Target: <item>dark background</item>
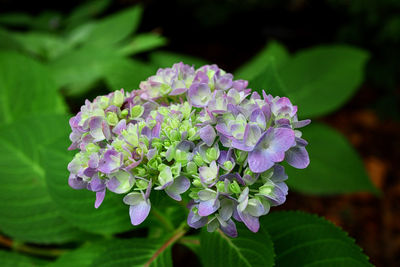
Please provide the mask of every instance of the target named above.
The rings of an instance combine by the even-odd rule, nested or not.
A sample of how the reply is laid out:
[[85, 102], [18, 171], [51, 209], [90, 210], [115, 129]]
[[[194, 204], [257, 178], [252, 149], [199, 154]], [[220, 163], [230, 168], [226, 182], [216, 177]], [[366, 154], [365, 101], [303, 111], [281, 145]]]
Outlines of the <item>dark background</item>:
[[[292, 52], [315, 45], [345, 43], [368, 50], [372, 54], [366, 70], [365, 82], [353, 99], [338, 111], [321, 119], [333, 126], [346, 136], [362, 156], [366, 167], [375, 185], [383, 191], [383, 195], [379, 197], [364, 193], [341, 196], [322, 197], [301, 195], [291, 192], [286, 203], [277, 209], [299, 209], [319, 214], [334, 222], [349, 233], [371, 258], [371, 262], [378, 266], [400, 266], [400, 171], [398, 167], [400, 163], [400, 114], [399, 107], [400, 89], [400, 1], [392, 0], [336, 0], [312, 1], [300, 0], [284, 1], [272, 0], [268, 1], [256, 0], [243, 1], [239, 0], [184, 0], [162, 1], [150, 0], [144, 1], [118, 0], [113, 2], [104, 15], [138, 3], [142, 4], [145, 10], [139, 32], [155, 31], [160, 33], [170, 41], [164, 50], [183, 53], [203, 58], [218, 65], [228, 71], [232, 71], [252, 57], [270, 40], [277, 40], [282, 43]], [[53, 10], [66, 15], [82, 1], [30, 1], [0, 0], [0, 13], [13, 12], [24, 12], [35, 15], [47, 10]]]

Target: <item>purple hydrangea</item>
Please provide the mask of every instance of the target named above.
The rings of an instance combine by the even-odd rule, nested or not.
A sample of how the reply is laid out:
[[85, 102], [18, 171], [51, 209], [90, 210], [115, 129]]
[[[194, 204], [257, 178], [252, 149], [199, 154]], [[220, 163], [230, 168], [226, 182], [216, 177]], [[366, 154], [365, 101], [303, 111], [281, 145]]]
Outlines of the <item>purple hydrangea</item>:
[[87, 189], [96, 193], [95, 207], [99, 208], [107, 191], [124, 195], [123, 202], [128, 205], [132, 224], [137, 225], [143, 222], [151, 211], [150, 197], [152, 190], [164, 191], [165, 195], [180, 202], [184, 193], [192, 200], [188, 203], [189, 214], [187, 220], [188, 225], [194, 228], [207, 227], [208, 232], [220, 229], [229, 236], [237, 236], [236, 222], [243, 222], [253, 233], [259, 230], [259, 217], [267, 214], [272, 206], [280, 205], [285, 202], [288, 190], [284, 180], [288, 178], [282, 165], [285, 161], [294, 168], [302, 169], [308, 166], [307, 142], [303, 139], [299, 129], [309, 124], [310, 120], [298, 121], [297, 109], [287, 97], [274, 97], [263, 91], [251, 91], [246, 80], [234, 80], [234, 76], [213, 65], [206, 65], [197, 69], [179, 62], [171, 67], [158, 70], [157, 74], [140, 83], [140, 89], [126, 92], [122, 89], [105, 96], [99, 96], [91, 102], [87, 100], [78, 114], [70, 119], [71, 132], [70, 137], [72, 143], [69, 149], [80, 150], [67, 167], [70, 172], [69, 185], [75, 189]]

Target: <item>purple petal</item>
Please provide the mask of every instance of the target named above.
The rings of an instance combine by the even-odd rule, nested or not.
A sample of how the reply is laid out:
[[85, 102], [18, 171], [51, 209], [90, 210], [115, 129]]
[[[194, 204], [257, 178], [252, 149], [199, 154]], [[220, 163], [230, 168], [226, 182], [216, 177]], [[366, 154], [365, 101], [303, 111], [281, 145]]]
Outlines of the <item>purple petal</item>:
[[198, 214], [201, 216], [207, 216], [212, 214], [216, 211], [217, 211], [220, 206], [220, 203], [218, 199], [211, 199], [206, 201], [202, 201], [199, 203]]
[[208, 125], [200, 129], [199, 133], [200, 137], [208, 146], [212, 146], [214, 142], [216, 135], [216, 133], [214, 129], [211, 125]]
[[169, 95], [173, 96], [182, 94], [186, 92], [187, 90], [187, 88], [175, 88], [177, 89], [173, 89], [169, 94]]
[[221, 225], [220, 227], [223, 232], [227, 235], [233, 238], [237, 237], [238, 235], [235, 223], [231, 220], [233, 219], [229, 219], [226, 223], [226, 225], [225, 226]]
[[296, 128], [301, 128], [306, 126], [312, 122], [310, 121], [312, 120], [309, 119], [305, 120], [293, 122], [293, 127]]
[[106, 151], [99, 164], [99, 166], [98, 170], [104, 173], [109, 174], [121, 167], [122, 163], [123, 156], [122, 153], [120, 153], [114, 150], [111, 149]]
[[310, 162], [308, 153], [304, 146], [295, 146], [297, 147], [293, 147], [286, 152], [285, 157], [285, 158], [289, 165], [290, 165], [298, 169], [302, 169], [306, 168], [309, 164]]
[[276, 164], [274, 167], [274, 169], [272, 177], [271, 176], [270, 180], [276, 183], [278, 182], [282, 182], [286, 180], [287, 180], [288, 176], [285, 172], [284, 167], [280, 165]]
[[82, 189], [87, 187], [87, 182], [83, 181], [84, 180], [80, 177], [75, 176], [77, 175], [71, 174], [70, 175], [68, 181], [69, 186], [74, 189]]
[[193, 228], [197, 229], [202, 227], [206, 224], [208, 220], [207, 217], [203, 217], [197, 214], [196, 214], [191, 210], [189, 213], [187, 220], [188, 225]]
[[131, 205], [129, 209], [129, 214], [131, 219], [131, 223], [136, 226], [137, 225], [141, 224], [147, 217], [149, 214], [151, 207], [150, 201], [148, 200], [146, 201], [144, 200], [135, 205]]
[[89, 124], [90, 131], [90, 135], [94, 138], [94, 142], [98, 142], [103, 140], [107, 138], [106, 137], [104, 131], [105, 127], [103, 127], [104, 118], [97, 116], [91, 118]]
[[125, 130], [126, 128], [126, 121], [127, 120], [123, 119], [121, 121], [120, 120], [116, 126], [115, 125], [112, 131], [114, 133], [118, 135], [120, 135], [122, 130]]
[[99, 192], [105, 190], [106, 187], [105, 182], [104, 180], [94, 176], [88, 185], [88, 190], [90, 190], [94, 192]]
[[188, 97], [191, 104], [195, 107], [205, 107], [211, 99], [211, 91], [207, 83], [199, 83], [201, 84], [196, 83], [197, 84], [192, 84], [188, 92]]
[[104, 190], [97, 192], [96, 191], [96, 196], [95, 207], [96, 209], [100, 206], [103, 201], [105, 196], [106, 191], [104, 188]]
[[183, 176], [180, 176], [174, 180], [173, 184], [169, 186], [165, 189], [165, 192], [172, 198], [178, 201], [181, 201], [182, 199], [180, 195], [188, 190], [190, 186], [190, 182], [189, 179]]
[[248, 163], [251, 171], [255, 173], [261, 173], [267, 170], [273, 166], [275, 164], [273, 160], [266, 154], [261, 150], [254, 150], [249, 153], [248, 158]]
[[251, 215], [247, 212], [246, 211], [242, 212], [239, 210], [238, 209], [238, 214], [240, 218], [247, 227], [247, 228], [253, 232], [258, 232], [260, 226], [259, 222], [259, 218]]

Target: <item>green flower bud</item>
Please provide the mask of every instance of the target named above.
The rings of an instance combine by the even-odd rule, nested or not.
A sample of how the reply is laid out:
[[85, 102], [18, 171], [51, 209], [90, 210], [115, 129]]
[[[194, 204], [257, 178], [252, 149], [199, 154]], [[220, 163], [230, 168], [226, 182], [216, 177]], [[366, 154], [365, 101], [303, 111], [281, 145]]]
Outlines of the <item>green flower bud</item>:
[[142, 106], [138, 105], [134, 106], [133, 106], [130, 111], [130, 117], [132, 118], [136, 118], [140, 117], [143, 113], [144, 112], [144, 108]]
[[162, 168], [158, 177], [158, 180], [161, 185], [163, 185], [172, 181], [173, 181], [173, 177], [172, 174], [171, 169], [170, 167], [163, 164], [160, 164], [160, 166], [165, 165]]
[[100, 149], [101, 148], [97, 145], [93, 143], [89, 143], [88, 145], [87, 143], [86, 150], [86, 151], [91, 153], [96, 152], [98, 152]]
[[188, 194], [190, 198], [194, 199], [198, 199], [199, 197], [198, 198], [198, 193], [193, 191]]
[[124, 118], [128, 115], [129, 112], [128, 109], [125, 109], [121, 111], [121, 117]]
[[248, 168], [246, 168], [244, 172], [244, 174], [246, 174], [252, 176], [254, 173]]
[[192, 183], [195, 187], [202, 187], [202, 185], [201, 180], [197, 178], [198, 179], [194, 179]]
[[137, 167], [133, 169], [135, 174], [136, 174], [136, 176], [142, 177], [146, 175], [146, 169], [142, 167]]
[[122, 105], [124, 100], [124, 96], [122, 92], [120, 91], [115, 91], [111, 99], [111, 105], [114, 105], [118, 107], [122, 107], [120, 106]]
[[239, 184], [235, 181], [234, 180], [231, 184], [230, 182], [229, 189], [232, 193], [236, 193], [237, 194], [241, 193], [241, 190]]
[[223, 166], [226, 168], [224, 169], [231, 170], [233, 166], [233, 163], [230, 161], [225, 161], [223, 164]]
[[182, 165], [186, 165], [188, 161], [188, 153], [184, 151], [182, 151], [178, 149], [175, 152], [175, 159], [176, 161], [181, 163]]
[[186, 172], [190, 173], [188, 174], [193, 174], [197, 173], [197, 167], [196, 163], [192, 162], [188, 162], [188, 164], [186, 166]]
[[180, 141], [181, 137], [180, 133], [176, 130], [172, 130], [170, 133], [170, 139], [174, 141]]
[[216, 183], [216, 187], [219, 192], [225, 192], [225, 183], [222, 181], [220, 181]]
[[149, 161], [147, 164], [150, 168], [157, 170], [158, 170], [159, 165], [159, 161], [157, 157], [155, 157], [150, 160]]
[[218, 150], [213, 147], [208, 149], [207, 148], [206, 155], [206, 159], [211, 162], [212, 161], [217, 160], [219, 155], [218, 154]]
[[200, 137], [196, 136], [197, 130], [197, 128], [191, 128], [187, 130], [188, 134], [188, 140], [192, 141], [197, 139], [198, 138]]
[[139, 179], [136, 180], [136, 185], [139, 190], [143, 190], [147, 189], [148, 183], [149, 182]]
[[102, 109], [106, 109], [109, 105], [109, 98], [106, 96], [101, 96], [99, 99], [99, 104]]
[[175, 177], [178, 177], [179, 176], [181, 171], [181, 166], [183, 166], [179, 163], [175, 163], [171, 168], [172, 175]]
[[200, 154], [196, 154], [193, 158], [194, 161], [199, 167], [204, 165], [205, 163]]
[[106, 116], [106, 120], [109, 125], [113, 126], [117, 125], [117, 124], [119, 121], [117, 114], [116, 114], [113, 112], [107, 112]]
[[236, 160], [239, 164], [244, 162], [246, 160], [247, 156], [247, 152], [239, 150], [235, 150]]
[[259, 188], [259, 193], [263, 195], [268, 195], [273, 191], [274, 187], [272, 184], [265, 184]]
[[184, 119], [188, 119], [190, 115], [192, 109], [189, 103], [187, 102], [185, 102], [180, 109], [180, 110], [182, 113]]

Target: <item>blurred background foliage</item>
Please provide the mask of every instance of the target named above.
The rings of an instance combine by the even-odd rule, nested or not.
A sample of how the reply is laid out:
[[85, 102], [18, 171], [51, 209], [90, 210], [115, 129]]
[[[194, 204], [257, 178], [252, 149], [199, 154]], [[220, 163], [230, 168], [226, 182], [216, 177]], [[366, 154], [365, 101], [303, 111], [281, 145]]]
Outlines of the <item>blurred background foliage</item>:
[[[291, 191], [287, 203], [278, 209], [296, 209], [323, 215], [350, 233], [371, 258], [371, 262], [379, 266], [390, 266], [400, 261], [400, 234], [398, 209], [400, 204], [400, 172], [397, 166], [400, 159], [399, 121], [400, 49], [400, 2], [393, 0], [327, 0], [321, 1], [293, 0], [289, 1], [233, 0], [111, 1], [107, 0], [93, 1], [43, 2], [0, 0], [0, 132], [0, 217], [1, 245], [8, 249], [13, 248], [23, 254], [7, 254], [7, 264], [42, 265], [62, 254], [57, 262], [58, 266], [76, 261], [87, 261], [83, 266], [89, 266], [104, 248], [102, 238], [159, 236], [159, 229], [126, 231], [131, 229], [126, 208], [117, 196], [108, 198], [101, 210], [93, 210], [93, 194], [68, 189], [66, 166], [73, 154], [67, 152], [69, 127], [67, 121], [70, 114], [76, 113], [85, 100], [122, 88], [129, 91], [137, 89], [140, 82], [157, 71], [158, 67], [167, 67], [179, 61], [197, 66], [213, 62], [240, 78], [250, 80], [250, 88], [263, 89], [274, 95], [287, 96], [298, 106], [300, 119], [311, 118], [314, 122], [304, 130], [304, 137], [309, 143], [311, 166], [302, 172], [287, 168]], [[177, 228], [185, 211], [180, 208], [164, 208], [146, 224], [162, 224], [163, 218], [171, 219], [169, 230]], [[184, 264], [185, 259], [196, 257], [192, 252], [179, 245], [174, 247], [174, 262]], [[190, 247], [194, 240], [187, 239], [185, 245], [197, 253], [209, 253], [206, 248]], [[101, 241], [81, 246], [77, 252], [63, 253], [82, 244], [82, 240]], [[135, 246], [131, 241], [121, 240], [114, 247]], [[146, 248], [149, 254], [158, 246], [156, 241]], [[216, 237], [202, 235], [201, 240], [207, 242]], [[27, 258], [30, 253], [40, 258]]]

